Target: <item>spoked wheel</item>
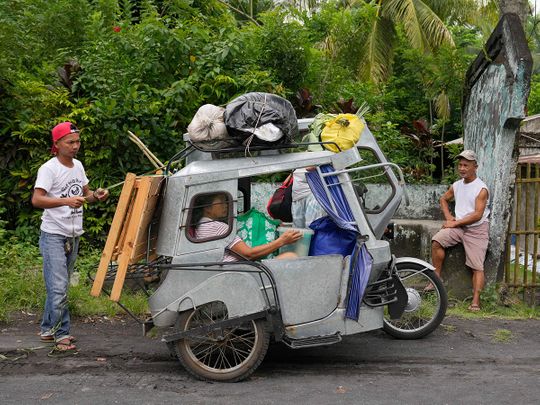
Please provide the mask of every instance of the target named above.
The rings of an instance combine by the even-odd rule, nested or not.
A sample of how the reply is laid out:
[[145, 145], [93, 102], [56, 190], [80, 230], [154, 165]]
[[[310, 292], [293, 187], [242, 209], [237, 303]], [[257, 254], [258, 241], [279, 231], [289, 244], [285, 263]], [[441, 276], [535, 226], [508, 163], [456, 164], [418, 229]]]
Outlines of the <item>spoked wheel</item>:
[[392, 336], [402, 339], [416, 339], [424, 337], [436, 329], [442, 321], [446, 312], [448, 301], [446, 291], [441, 281], [432, 270], [427, 270], [421, 271], [424, 267], [418, 264], [405, 262], [397, 264], [397, 273], [407, 292], [408, 300], [405, 310], [401, 318], [392, 320], [385, 309], [384, 323], [383, 329]]
[[[266, 329], [265, 320], [259, 319], [245, 322], [239, 325], [227, 327], [180, 340], [176, 344], [176, 351], [180, 362], [189, 373], [198, 379], [228, 382], [234, 382], [242, 380], [252, 374], [262, 361], [267, 351], [269, 343], [269, 333]], [[179, 318], [177, 325], [180, 330], [185, 331], [203, 326], [207, 326], [228, 319], [227, 307], [221, 302], [213, 302], [183, 313]]]

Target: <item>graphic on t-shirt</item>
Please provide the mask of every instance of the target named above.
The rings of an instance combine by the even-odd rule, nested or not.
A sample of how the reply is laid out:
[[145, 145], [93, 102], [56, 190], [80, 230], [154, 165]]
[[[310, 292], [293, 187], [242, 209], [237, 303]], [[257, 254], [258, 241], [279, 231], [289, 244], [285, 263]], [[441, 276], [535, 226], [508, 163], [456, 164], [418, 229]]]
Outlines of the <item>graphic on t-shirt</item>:
[[81, 196], [83, 195], [82, 182], [80, 179], [76, 178], [71, 180], [68, 183], [62, 187], [61, 192], [60, 198], [72, 197], [77, 196]]

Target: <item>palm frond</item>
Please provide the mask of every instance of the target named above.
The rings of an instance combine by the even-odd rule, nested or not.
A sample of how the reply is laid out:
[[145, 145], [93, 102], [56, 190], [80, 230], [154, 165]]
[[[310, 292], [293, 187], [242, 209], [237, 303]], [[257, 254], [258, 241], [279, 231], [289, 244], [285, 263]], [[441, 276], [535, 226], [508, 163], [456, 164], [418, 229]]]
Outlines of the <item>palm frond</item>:
[[445, 22], [467, 22], [471, 23], [473, 22], [471, 18], [475, 15], [479, 8], [478, 0], [423, 0], [424, 3], [438, 16]]
[[500, 16], [500, 7], [498, 2], [493, 1], [489, 1], [480, 8], [475, 21], [472, 22], [478, 27], [482, 33], [485, 40], [491, 35], [491, 33], [497, 24], [499, 20]]
[[443, 90], [441, 93], [436, 96], [434, 101], [435, 103], [435, 109], [437, 117], [445, 121], [448, 121], [450, 117], [450, 103], [449, 98], [447, 93]]
[[416, 5], [417, 1], [415, 0], [389, 0], [381, 2], [381, 15], [390, 19], [396, 24], [400, 24], [403, 26], [405, 35], [412, 46], [417, 49], [424, 50], [426, 45], [422, 31], [421, 23], [417, 15]]
[[374, 20], [372, 28], [367, 39], [362, 48], [362, 53], [364, 56], [359, 67], [359, 72], [361, 77], [369, 81], [376, 83], [380, 83], [384, 81], [390, 76], [393, 56], [393, 52], [396, 34], [392, 21], [380, 15]]
[[419, 23], [425, 39], [429, 45], [429, 49], [436, 49], [442, 45], [447, 44], [451, 46], [455, 46], [452, 36], [450, 32], [442, 20], [421, 0], [413, 0], [417, 14]]

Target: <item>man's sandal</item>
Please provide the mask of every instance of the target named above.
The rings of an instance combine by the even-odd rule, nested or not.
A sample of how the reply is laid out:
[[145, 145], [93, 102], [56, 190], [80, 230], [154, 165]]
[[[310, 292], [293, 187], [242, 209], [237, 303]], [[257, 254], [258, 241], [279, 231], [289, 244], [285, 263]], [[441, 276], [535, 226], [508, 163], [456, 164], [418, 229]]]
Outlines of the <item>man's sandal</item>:
[[49, 357], [64, 357], [78, 354], [78, 350], [76, 346], [67, 338], [63, 338], [55, 342], [55, 346], [53, 348], [48, 354]]
[[468, 311], [473, 312], [477, 312], [481, 311], [481, 307], [479, 305], [475, 304], [471, 304], [468, 308]]
[[[55, 337], [52, 335], [41, 335], [40, 333], [40, 341], [44, 343], [54, 343], [55, 341]], [[60, 340], [69, 339], [70, 343], [74, 343], [78, 340], [73, 336], [69, 335], [65, 337]]]
[[55, 339], [53, 335], [40, 335], [40, 341], [44, 343], [54, 343]]
[[423, 290], [424, 293], [433, 292], [435, 289], [434, 285], [430, 282]]

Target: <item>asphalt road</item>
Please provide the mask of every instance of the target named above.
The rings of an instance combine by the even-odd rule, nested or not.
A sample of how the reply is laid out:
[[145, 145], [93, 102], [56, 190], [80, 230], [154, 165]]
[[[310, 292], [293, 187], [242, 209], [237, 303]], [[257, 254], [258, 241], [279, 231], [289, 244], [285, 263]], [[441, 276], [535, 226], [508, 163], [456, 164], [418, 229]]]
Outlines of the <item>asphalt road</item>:
[[379, 331], [347, 337], [337, 345], [293, 351], [279, 344], [272, 345], [263, 363], [251, 378], [244, 382], [232, 384], [210, 383], [193, 380], [169, 354], [164, 344], [157, 338], [142, 338], [139, 326], [128, 318], [108, 319], [100, 318], [75, 320], [72, 332], [78, 336], [79, 355], [70, 358], [54, 359], [47, 357], [48, 348], [41, 345], [37, 337], [37, 316], [22, 315], [9, 324], [0, 324], [0, 404], [185, 404], [271, 404], [278, 403], [305, 404], [540, 404], [540, 321], [470, 320], [446, 318], [441, 327], [427, 338], [415, 341], [398, 341]]

